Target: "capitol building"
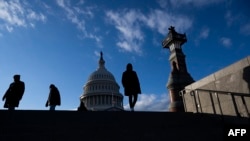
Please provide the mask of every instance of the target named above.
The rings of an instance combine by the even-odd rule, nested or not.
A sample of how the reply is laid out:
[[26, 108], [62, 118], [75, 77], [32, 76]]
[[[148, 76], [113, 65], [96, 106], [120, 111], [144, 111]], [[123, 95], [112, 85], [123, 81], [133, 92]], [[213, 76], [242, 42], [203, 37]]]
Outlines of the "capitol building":
[[85, 105], [88, 110], [95, 111], [120, 111], [124, 110], [123, 107], [123, 96], [119, 91], [120, 88], [115, 79], [115, 78], [112, 73], [108, 71], [105, 67], [105, 62], [103, 58], [103, 54], [101, 51], [100, 55], [99, 64], [97, 70], [90, 74], [90, 75], [86, 83], [83, 88], [84, 92], [83, 93], [80, 97], [80, 99]]

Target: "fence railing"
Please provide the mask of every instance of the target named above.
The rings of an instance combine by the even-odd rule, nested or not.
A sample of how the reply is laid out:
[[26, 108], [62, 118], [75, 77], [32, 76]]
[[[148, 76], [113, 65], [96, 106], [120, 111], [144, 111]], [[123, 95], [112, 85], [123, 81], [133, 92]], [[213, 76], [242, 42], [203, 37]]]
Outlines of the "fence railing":
[[[230, 103], [229, 105], [232, 105], [234, 110], [230, 110], [235, 112], [236, 116], [242, 117], [242, 112], [243, 110], [247, 117], [250, 117], [250, 112], [249, 114], [250, 106], [250, 94], [233, 92], [221, 91], [212, 90], [200, 89], [196, 89], [194, 90], [184, 90], [180, 92], [180, 94], [183, 98], [183, 100], [184, 108], [186, 112], [207, 113], [209, 111], [206, 109], [210, 109], [209, 113], [219, 114], [220, 115], [224, 115], [226, 107], [225, 108], [225, 104], [223, 108], [221, 100], [225, 103], [225, 101], [222, 96], [227, 96], [227, 104]], [[241, 107], [240, 108], [238, 103], [240, 103]], [[236, 98], [237, 96], [237, 100], [236, 102]], [[194, 108], [189, 108], [192, 107]]]

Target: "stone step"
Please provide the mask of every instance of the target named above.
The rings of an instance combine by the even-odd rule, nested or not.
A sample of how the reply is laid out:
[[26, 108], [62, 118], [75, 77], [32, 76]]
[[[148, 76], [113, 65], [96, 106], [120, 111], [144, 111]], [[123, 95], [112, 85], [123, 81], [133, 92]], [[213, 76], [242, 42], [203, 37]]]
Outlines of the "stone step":
[[[55, 112], [47, 111], [23, 110], [10, 111], [4, 110], [0, 110], [0, 141], [18, 140], [34, 140], [38, 141], [59, 140], [71, 141], [90, 140], [104, 141], [137, 140], [150, 141], [175, 139], [176, 140], [201, 140], [211, 140], [215, 141], [223, 139], [223, 128], [225, 124], [228, 124], [235, 120], [228, 118], [223, 118], [219, 116], [206, 114], [182, 113], [158, 112], [130, 112], [126, 111], [114, 112], [109, 111], [97, 112], [90, 111], [86, 112], [70, 111], [53, 111]], [[244, 119], [235, 121], [245, 124], [249, 121]]]

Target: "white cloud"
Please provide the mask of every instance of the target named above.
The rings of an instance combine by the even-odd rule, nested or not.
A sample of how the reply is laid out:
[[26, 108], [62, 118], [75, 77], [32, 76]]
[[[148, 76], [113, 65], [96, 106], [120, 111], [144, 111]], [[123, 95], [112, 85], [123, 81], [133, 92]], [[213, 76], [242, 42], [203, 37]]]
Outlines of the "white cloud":
[[94, 35], [94, 34], [89, 32], [86, 30], [85, 19], [88, 18], [93, 18], [94, 16], [93, 12], [91, 10], [94, 8], [92, 7], [84, 7], [84, 11], [82, 7], [82, 6], [84, 3], [84, 1], [80, 1], [77, 5], [73, 6], [71, 5], [70, 1], [66, 0], [58, 0], [56, 1], [59, 7], [60, 6], [66, 13], [66, 15], [67, 19], [75, 25], [76, 25], [77, 29], [78, 29], [83, 33], [83, 37], [81, 38], [86, 38], [93, 39], [97, 42], [95, 43], [100, 47], [102, 47], [101, 42], [102, 37], [100, 36]]
[[101, 42], [101, 37], [94, 35], [90, 33], [89, 35], [88, 33], [88, 37], [94, 39], [99, 43]]
[[78, 7], [74, 7], [74, 9], [78, 14], [82, 14], [90, 17], [91, 18], [95, 17], [94, 16], [94, 13], [92, 11], [93, 7], [85, 7], [83, 11], [82, 9]]
[[0, 1], [0, 18], [5, 26], [7, 31], [12, 32], [14, 29], [14, 27], [26, 27], [30, 25], [31, 27], [33, 26], [34, 28], [34, 22], [36, 21], [40, 21], [45, 22], [46, 20], [46, 16], [45, 16], [41, 13], [38, 14], [38, 13], [33, 10], [32, 9], [28, 4], [26, 1], [10, 0], [12, 1]]
[[100, 57], [100, 52], [95, 50], [94, 52], [95, 56]]
[[8, 1], [10, 2], [4, 1], [0, 1], [0, 18], [7, 23], [11, 25], [24, 26], [25, 26], [25, 22], [24, 19], [23, 19], [19, 17], [23, 17], [24, 12], [23, 12], [24, 10], [20, 3], [17, 1]]
[[209, 35], [210, 29], [206, 27], [201, 30], [199, 38], [206, 39]]
[[203, 27], [200, 32], [198, 36], [195, 40], [195, 44], [198, 45], [199, 45], [201, 39], [207, 39], [209, 35], [210, 31], [211, 30], [207, 27]]
[[228, 47], [229, 47], [233, 44], [232, 43], [231, 39], [226, 37], [222, 37], [221, 39], [220, 37], [220, 42], [223, 46]]
[[57, 4], [66, 11], [66, 15], [69, 20], [74, 24], [76, 25], [78, 29], [85, 32], [85, 21], [83, 19], [79, 19], [76, 11], [74, 11], [74, 10], [71, 6], [69, 2], [70, 1], [61, 0], [57, 0]]
[[158, 3], [160, 7], [165, 8], [168, 6], [169, 2], [170, 1], [164, 0], [157, 0]]
[[[168, 111], [169, 102], [169, 98], [167, 94], [158, 95], [154, 94], [139, 94], [138, 96], [138, 100], [135, 106], [135, 111]], [[126, 104], [124, 107], [125, 110], [130, 110], [129, 108], [129, 104]]]
[[165, 11], [156, 9], [156, 10], [151, 11], [151, 12], [149, 15], [145, 16], [147, 18], [143, 18], [145, 24], [153, 30], [155, 30], [156, 29], [160, 34], [165, 35], [166, 35], [170, 26], [174, 26], [176, 30], [180, 31], [178, 32], [183, 32], [190, 28], [191, 28], [192, 24], [192, 20], [186, 16], [182, 15], [180, 15], [169, 13]]
[[13, 27], [12, 27], [8, 25], [6, 25], [6, 28], [8, 32], [12, 32], [13, 31]]
[[235, 12], [233, 15], [231, 11], [227, 11], [224, 17], [228, 26], [230, 26], [234, 23], [238, 22], [240, 19], [240, 15], [236, 15]]
[[140, 19], [142, 15], [141, 12], [134, 10], [130, 10], [128, 11], [117, 12], [109, 11], [106, 14], [109, 19], [114, 26], [115, 24], [115, 28], [120, 32], [120, 37], [119, 35], [120, 40], [117, 42], [117, 46], [121, 48], [122, 50], [130, 52], [135, 52], [140, 54], [142, 53], [141, 46], [141, 45], [144, 40], [144, 36], [141, 30], [140, 21], [142, 19]]
[[78, 4], [79, 5], [83, 5], [84, 4], [84, 0], [80, 0]]
[[178, 7], [187, 6], [202, 7], [214, 4], [216, 4], [226, 1], [224, 0], [170, 0], [170, 2], [173, 6]]
[[240, 32], [246, 35], [250, 35], [250, 23], [248, 23], [246, 24], [242, 26], [241, 25]]
[[143, 53], [142, 46], [143, 42], [144, 44], [144, 34], [142, 30], [143, 26], [144, 28], [146, 27], [158, 32], [159, 33], [163, 35], [167, 35], [168, 29], [171, 25], [175, 26], [178, 31], [185, 31], [191, 27], [192, 25], [192, 20], [185, 16], [181, 15], [174, 15], [158, 9], [154, 10], [151, 10], [149, 14], [148, 15], [144, 14], [143, 14], [138, 10], [130, 9], [132, 10], [125, 10], [117, 12], [111, 11], [106, 12], [107, 17], [119, 32], [120, 36], [119, 37], [119, 41], [117, 42], [117, 46], [124, 51], [131, 52], [135, 52], [139, 54]]
[[35, 20], [45, 22], [46, 20], [46, 18], [44, 14], [40, 13], [39, 14], [34, 11], [30, 9], [29, 11], [28, 9], [27, 18], [30, 20]]

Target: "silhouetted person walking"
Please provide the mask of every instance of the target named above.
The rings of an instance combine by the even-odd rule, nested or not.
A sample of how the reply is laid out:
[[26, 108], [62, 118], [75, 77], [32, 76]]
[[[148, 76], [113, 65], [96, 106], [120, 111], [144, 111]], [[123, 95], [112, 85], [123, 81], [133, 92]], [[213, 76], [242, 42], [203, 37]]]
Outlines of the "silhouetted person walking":
[[57, 87], [53, 84], [51, 84], [49, 88], [50, 88], [49, 96], [47, 101], [45, 105], [46, 107], [50, 106], [50, 110], [53, 111], [54, 111], [56, 106], [58, 105], [59, 107], [61, 104], [61, 102], [60, 93]]
[[134, 107], [137, 101], [138, 95], [139, 94], [141, 94], [141, 90], [139, 80], [136, 72], [134, 71], [133, 70], [132, 64], [130, 63], [128, 63], [126, 67], [126, 71], [123, 72], [122, 77], [122, 84], [124, 88], [124, 92], [125, 96], [129, 96], [129, 103], [131, 111], [134, 111]]
[[4, 108], [8, 108], [10, 110], [14, 110], [16, 109], [14, 108], [19, 106], [19, 103], [23, 96], [25, 89], [25, 83], [21, 81], [20, 80], [20, 75], [14, 75], [13, 78], [14, 78], [14, 82], [10, 84], [9, 88], [7, 90], [2, 99], [3, 101], [5, 100]]

